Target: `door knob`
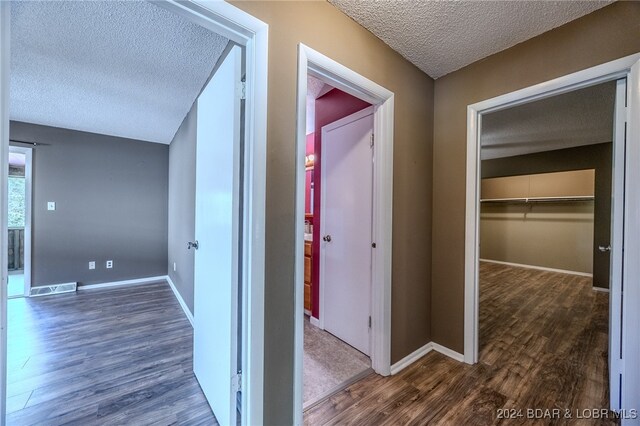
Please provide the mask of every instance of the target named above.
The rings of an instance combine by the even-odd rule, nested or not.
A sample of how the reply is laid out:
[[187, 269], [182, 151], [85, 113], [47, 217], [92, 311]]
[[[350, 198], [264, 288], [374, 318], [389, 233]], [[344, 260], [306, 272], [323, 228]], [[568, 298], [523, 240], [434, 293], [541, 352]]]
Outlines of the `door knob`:
[[323, 237], [323, 240], [326, 242], [331, 242], [332, 238], [331, 239], [331, 235], [327, 235]]
[[611, 251], [611, 247], [610, 245], [608, 246], [600, 246], [598, 247], [599, 251], [604, 253], [605, 252]]
[[199, 243], [197, 239], [196, 241], [192, 242], [188, 242], [188, 249], [191, 249], [193, 247], [196, 251], [199, 247]]

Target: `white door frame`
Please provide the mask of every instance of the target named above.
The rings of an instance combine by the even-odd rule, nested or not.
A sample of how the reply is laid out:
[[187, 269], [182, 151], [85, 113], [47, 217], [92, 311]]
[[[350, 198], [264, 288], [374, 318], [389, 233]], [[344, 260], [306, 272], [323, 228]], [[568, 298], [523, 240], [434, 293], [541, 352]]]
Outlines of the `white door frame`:
[[640, 321], [640, 284], [637, 279], [640, 275], [640, 237], [640, 221], [634, 220], [640, 210], [640, 185], [634, 184], [640, 181], [640, 168], [636, 166], [640, 160], [640, 53], [619, 59], [468, 106], [467, 111], [467, 154], [465, 252], [464, 350], [464, 361], [471, 364], [478, 362], [479, 306], [479, 231], [480, 137], [481, 115], [571, 91], [595, 84], [627, 77], [628, 90], [627, 111], [627, 156], [626, 181], [632, 183], [625, 188], [625, 214], [626, 220], [624, 228], [624, 291], [622, 327], [623, 351], [622, 369], [624, 374], [622, 388], [623, 395], [622, 408], [637, 409], [640, 405], [640, 369], [636, 368], [640, 356], [640, 336], [637, 332], [637, 325]]
[[374, 167], [373, 238], [377, 246], [372, 257], [372, 305], [371, 352], [372, 368], [380, 375], [390, 375], [391, 333], [391, 306], [392, 212], [393, 193], [394, 93], [301, 43], [298, 47], [296, 165], [296, 194], [295, 217], [296, 225], [295, 266], [294, 387], [294, 423], [301, 425], [303, 421], [302, 380], [303, 375], [304, 277], [304, 226], [306, 119], [307, 76], [311, 75], [334, 87], [372, 104], [374, 108], [375, 161]]
[[[245, 166], [244, 209], [243, 225], [245, 230], [243, 245], [243, 330], [242, 418], [242, 424], [263, 424], [264, 323], [264, 280], [266, 160], [267, 95], [268, 25], [225, 1], [192, 0], [188, 1], [162, 0], [154, 3], [232, 40], [245, 48], [246, 72]], [[10, 12], [10, 2], [0, 2], [0, 161], [5, 169], [0, 175], [0, 225], [6, 242], [7, 217], [7, 188], [9, 133]], [[6, 403], [7, 307], [7, 250], [4, 242], [0, 247], [1, 292], [0, 297], [0, 426], [5, 424]]]
[[30, 296], [31, 280], [31, 265], [32, 243], [32, 170], [33, 148], [29, 147], [24, 147], [10, 146], [9, 151], [23, 154], [25, 157], [25, 218], [24, 249], [24, 289], [23, 296]]

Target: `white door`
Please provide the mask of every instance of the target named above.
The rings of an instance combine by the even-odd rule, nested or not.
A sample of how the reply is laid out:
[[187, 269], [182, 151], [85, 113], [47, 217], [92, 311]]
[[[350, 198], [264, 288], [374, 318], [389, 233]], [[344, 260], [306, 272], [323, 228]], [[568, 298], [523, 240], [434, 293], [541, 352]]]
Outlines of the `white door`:
[[610, 250], [610, 303], [609, 342], [610, 408], [615, 411], [621, 409], [621, 397], [620, 393], [622, 376], [622, 361], [621, 332], [623, 258], [624, 206], [625, 168], [625, 154], [626, 88], [626, 79], [617, 80], [614, 120], [613, 155], [612, 217], [610, 246], [599, 246], [599, 250]]
[[233, 385], [237, 371], [238, 264], [239, 207], [240, 99], [238, 90], [241, 76], [241, 52], [239, 47], [233, 47], [198, 99], [197, 110], [196, 210], [195, 226], [197, 246], [195, 255], [194, 288], [194, 335], [193, 368], [202, 389], [219, 423], [225, 425], [236, 425], [236, 389]]
[[320, 255], [321, 320], [326, 330], [365, 354], [370, 355], [369, 319], [371, 310], [372, 248], [373, 154], [372, 142], [373, 128], [373, 108], [371, 107], [328, 125], [322, 128], [321, 170], [321, 234], [323, 238]]

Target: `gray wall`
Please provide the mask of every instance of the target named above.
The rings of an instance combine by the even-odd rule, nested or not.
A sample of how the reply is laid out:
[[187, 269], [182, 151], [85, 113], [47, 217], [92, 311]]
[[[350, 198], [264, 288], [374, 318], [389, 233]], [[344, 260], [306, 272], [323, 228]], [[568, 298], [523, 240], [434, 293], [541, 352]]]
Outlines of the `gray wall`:
[[481, 170], [482, 178], [510, 176], [525, 174], [555, 172], [586, 169], [595, 169], [593, 252], [593, 283], [594, 287], [609, 288], [610, 253], [603, 253], [596, 249], [598, 245], [608, 245], [610, 241], [611, 212], [612, 158], [612, 143], [599, 144], [565, 149], [498, 159], [486, 160], [482, 161]]
[[[168, 273], [176, 288], [193, 314], [194, 274], [194, 250], [187, 250], [187, 242], [193, 240], [195, 233], [195, 195], [196, 173], [197, 108], [196, 102], [176, 133], [169, 147], [168, 224]], [[174, 262], [176, 263], [176, 271], [172, 270]]]
[[[167, 271], [167, 200], [169, 147], [166, 145], [12, 121], [10, 131], [11, 139], [40, 142], [33, 152], [33, 207], [32, 286], [76, 281], [81, 285], [165, 275]], [[47, 201], [56, 201], [56, 211], [47, 211]], [[114, 260], [114, 269], [106, 269], [106, 260]], [[87, 264], [96, 260], [96, 269], [90, 271]]]

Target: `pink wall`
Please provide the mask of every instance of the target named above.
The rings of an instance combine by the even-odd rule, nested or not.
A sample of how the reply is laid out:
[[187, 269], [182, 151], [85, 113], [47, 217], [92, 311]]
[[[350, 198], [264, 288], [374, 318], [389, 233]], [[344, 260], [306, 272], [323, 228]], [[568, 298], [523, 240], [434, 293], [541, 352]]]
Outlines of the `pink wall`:
[[321, 174], [321, 150], [322, 146], [321, 133], [321, 128], [326, 125], [359, 111], [372, 105], [337, 89], [333, 89], [316, 100], [315, 107], [315, 141], [314, 192], [314, 218], [312, 254], [313, 269], [312, 273], [313, 291], [312, 300], [313, 304], [312, 309], [312, 315], [319, 319], [319, 268], [320, 260], [319, 256], [321, 235], [320, 230]]

